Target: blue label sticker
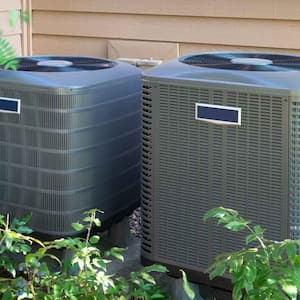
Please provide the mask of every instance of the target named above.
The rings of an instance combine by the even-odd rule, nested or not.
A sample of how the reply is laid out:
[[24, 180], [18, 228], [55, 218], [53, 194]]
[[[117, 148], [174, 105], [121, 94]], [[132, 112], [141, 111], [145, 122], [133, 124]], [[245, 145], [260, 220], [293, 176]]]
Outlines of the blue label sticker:
[[15, 113], [19, 114], [20, 112], [20, 99], [8, 98], [4, 97], [0, 97], [0, 114], [1, 112], [8, 113]]
[[219, 124], [237, 125], [241, 125], [241, 108], [225, 106], [197, 103], [196, 104], [195, 118], [198, 120], [202, 120], [208, 122]]

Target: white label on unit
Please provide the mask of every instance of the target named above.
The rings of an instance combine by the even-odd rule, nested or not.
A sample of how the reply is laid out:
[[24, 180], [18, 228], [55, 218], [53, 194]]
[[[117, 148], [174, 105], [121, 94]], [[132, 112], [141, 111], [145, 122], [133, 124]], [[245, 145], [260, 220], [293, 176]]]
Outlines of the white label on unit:
[[13, 113], [20, 114], [20, 112], [21, 100], [19, 99], [3, 97], [0, 97], [0, 114], [1, 112], [6, 113]]
[[225, 125], [241, 125], [241, 108], [226, 106], [207, 104], [200, 103], [196, 103], [195, 106], [195, 119], [204, 121], [216, 124]]

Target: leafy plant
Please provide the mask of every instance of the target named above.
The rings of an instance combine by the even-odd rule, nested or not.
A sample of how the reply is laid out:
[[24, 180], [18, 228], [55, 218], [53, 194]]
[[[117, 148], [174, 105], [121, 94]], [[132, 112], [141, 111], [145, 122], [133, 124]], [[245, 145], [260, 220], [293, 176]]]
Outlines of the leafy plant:
[[[92, 226], [101, 227], [101, 221], [97, 216], [101, 211], [94, 209], [86, 213], [82, 223], [74, 223], [73, 227], [79, 231], [86, 231], [85, 237], [63, 238], [48, 242], [43, 242], [26, 235], [32, 232], [25, 224], [30, 220], [30, 215], [22, 220], [14, 219], [10, 225], [8, 217], [0, 216], [0, 268], [6, 272], [0, 277], [0, 296], [2, 300], [17, 299], [42, 299], [46, 300], [69, 299], [90, 299], [135, 300], [168, 299], [165, 293], [157, 284], [151, 272], [167, 272], [166, 268], [159, 265], [148, 266], [137, 272], [131, 272], [129, 278], [107, 274], [107, 266], [111, 261], [112, 256], [123, 261], [122, 249], [114, 247], [102, 253], [98, 246], [100, 236], [92, 233]], [[72, 251], [69, 259], [61, 260], [53, 254], [57, 249]], [[21, 254], [23, 259], [19, 264], [14, 263], [14, 258], [11, 254]], [[37, 243], [39, 247], [35, 252], [31, 251], [31, 243]]]
[[15, 50], [11, 44], [5, 39], [3, 38], [1, 32], [0, 35], [0, 69], [16, 69], [18, 62], [16, 58], [16, 54]]
[[21, 10], [12, 9], [14, 10], [9, 11], [9, 24], [11, 27], [15, 27], [19, 21], [23, 22], [28, 23], [30, 19], [30, 15], [28, 11], [23, 10], [19, 11]]
[[[3, 69], [14, 69], [14, 71], [17, 67], [18, 61], [16, 57], [16, 53], [15, 50], [11, 44], [4, 38], [3, 37], [1, 30], [0, 32], [0, 70]], [[16, 26], [16, 25], [21, 19], [21, 22], [29, 22], [30, 16], [29, 18], [29, 14], [27, 11], [11, 10], [9, 13], [9, 25], [12, 27]]]
[[25, 225], [30, 220], [31, 215], [26, 216], [24, 219], [20, 220], [15, 218], [10, 225], [9, 217], [7, 214], [6, 218], [2, 215], [0, 215], [0, 267], [14, 277], [16, 276], [16, 269], [13, 264], [11, 260], [12, 255], [22, 254], [26, 255], [31, 249], [30, 245], [34, 242], [40, 243], [40, 245], [44, 246], [41, 242], [32, 237], [23, 234], [29, 234], [33, 231]]
[[[300, 256], [297, 251], [300, 244], [300, 240], [291, 240], [275, 241], [269, 240], [264, 237], [265, 230], [258, 225], [251, 225], [251, 221], [246, 220], [235, 210], [221, 207], [217, 207], [207, 212], [203, 219], [217, 218], [219, 224], [223, 225], [227, 229], [236, 232], [246, 230], [248, 233], [245, 238], [245, 242], [246, 248], [230, 253], [221, 254], [216, 259], [214, 264], [209, 269], [211, 280], [217, 276], [221, 276], [227, 271], [231, 276], [233, 284], [233, 300], [246, 299], [260, 299], [273, 300], [296, 299], [300, 286]], [[252, 242], [255, 246], [249, 247]]]

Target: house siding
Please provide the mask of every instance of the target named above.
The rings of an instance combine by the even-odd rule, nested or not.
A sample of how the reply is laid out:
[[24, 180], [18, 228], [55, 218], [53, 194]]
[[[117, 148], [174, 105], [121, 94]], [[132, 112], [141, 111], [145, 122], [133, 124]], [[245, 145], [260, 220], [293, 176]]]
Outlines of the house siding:
[[9, 11], [13, 9], [20, 10], [26, 10], [31, 11], [31, 0], [0, 0], [0, 28], [2, 32], [2, 36], [12, 44], [16, 51], [17, 55], [29, 55], [31, 52], [31, 25], [27, 24], [19, 23], [14, 27], [9, 26]]
[[32, 0], [33, 18], [33, 53], [38, 54], [67, 54], [108, 56], [109, 41], [119, 40], [133, 43], [132, 52], [137, 46], [137, 42], [168, 43], [178, 48], [176, 55], [181, 55], [193, 52], [206, 51], [233, 50], [266, 51], [300, 54], [300, 5], [298, 0], [263, 0], [244, 1], [238, 0], [185, 0], [154, 0], [150, 1], [140, 0], [63, 0]]

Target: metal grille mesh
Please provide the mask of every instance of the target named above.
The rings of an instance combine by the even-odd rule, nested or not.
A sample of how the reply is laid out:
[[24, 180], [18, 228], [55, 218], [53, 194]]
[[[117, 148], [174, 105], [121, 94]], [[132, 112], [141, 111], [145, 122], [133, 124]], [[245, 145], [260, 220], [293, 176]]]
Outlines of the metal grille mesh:
[[140, 194], [140, 93], [139, 87], [135, 88], [128, 82], [124, 81], [108, 88], [102, 85], [77, 93], [60, 94], [55, 91], [40, 92], [31, 88], [26, 90], [0, 88], [1, 96], [23, 99], [20, 115], [12, 114], [0, 114], [0, 200], [1, 212], [9, 212], [21, 217], [32, 210], [33, 216], [30, 226], [37, 231], [57, 235], [69, 234], [74, 232], [70, 224], [81, 218], [83, 212], [91, 208], [100, 207], [105, 213], [102, 219], [106, 220], [120, 213], [127, 212], [127, 208], [138, 205]]
[[[287, 155], [286, 151], [287, 133], [287, 100], [280, 96], [261, 95], [230, 91], [161, 84], [156, 88], [159, 95], [151, 105], [159, 105], [159, 114], [152, 114], [152, 123], [159, 122], [159, 131], [152, 132], [157, 142], [152, 163], [155, 167], [151, 172], [156, 180], [155, 189], [150, 191], [155, 206], [152, 211], [154, 236], [153, 243], [157, 260], [179, 266], [188, 266], [192, 269], [206, 268], [216, 255], [242, 247], [244, 234], [228, 232], [215, 225], [215, 222], [203, 223], [202, 218], [209, 208], [223, 206], [237, 209], [241, 214], [266, 228], [268, 238], [279, 240], [287, 235], [286, 217], [287, 193]], [[238, 107], [242, 108], [242, 126], [223, 126], [208, 124], [195, 119], [195, 103], [206, 103]]]

